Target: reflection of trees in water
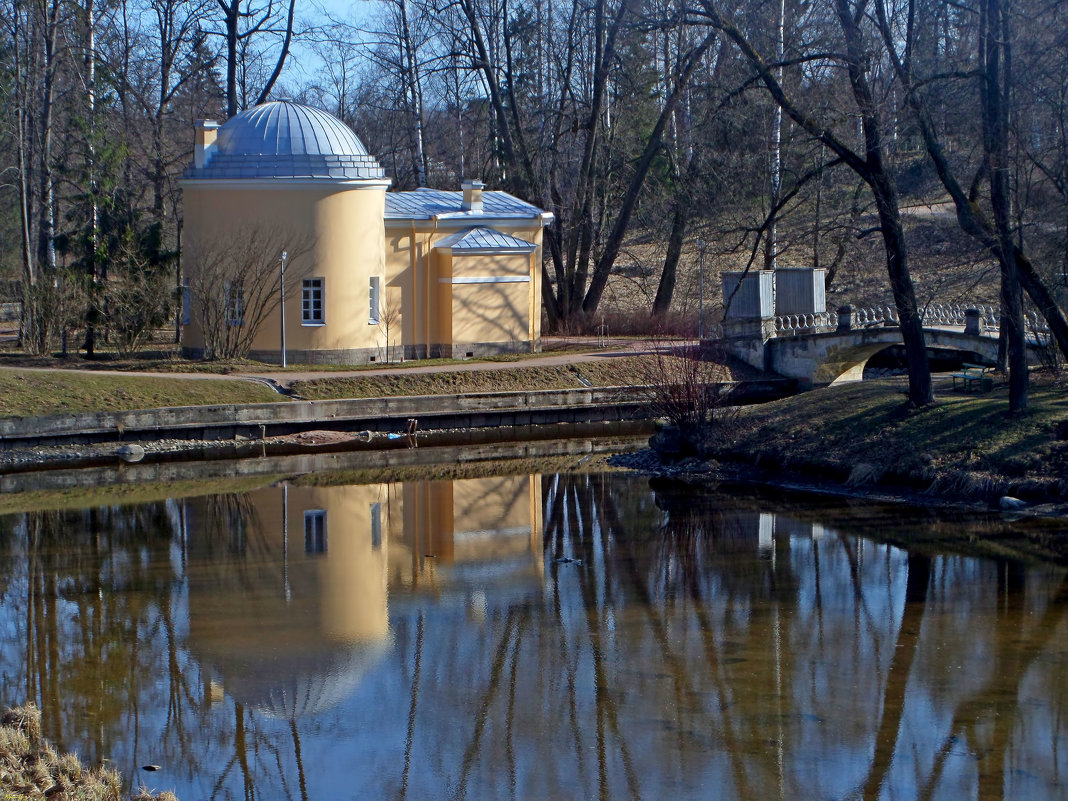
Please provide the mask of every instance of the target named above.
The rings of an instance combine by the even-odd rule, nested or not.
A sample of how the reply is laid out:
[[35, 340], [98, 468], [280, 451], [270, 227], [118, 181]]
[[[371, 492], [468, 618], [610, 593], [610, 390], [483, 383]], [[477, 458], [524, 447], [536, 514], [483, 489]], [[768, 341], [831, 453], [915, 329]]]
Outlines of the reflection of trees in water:
[[0, 544], [0, 571], [10, 578], [8, 608], [17, 607], [21, 677], [5, 672], [2, 691], [5, 701], [34, 701], [41, 707], [44, 732], [61, 747], [76, 742], [89, 745], [83, 755], [92, 762], [109, 753], [113, 740], [126, 732], [130, 714], [135, 715], [147, 685], [146, 656], [141, 643], [143, 633], [170, 620], [170, 604], [177, 574], [159, 569], [168, 559], [172, 533], [165, 503], [134, 507], [107, 507], [84, 510], [31, 512], [11, 517], [7, 535]]
[[[659, 703], [679, 712], [672, 722], [680, 731], [703, 732], [729, 755], [723, 769], [739, 797], [801, 796], [814, 791], [802, 762], [812, 758], [813, 738], [837, 748], [827, 726], [842, 726], [855, 758], [851, 797], [875, 798], [886, 792], [894, 769], [912, 762], [929, 798], [940, 785], [952, 747], [963, 743], [977, 756], [980, 797], [1003, 797], [1027, 674], [1062, 623], [1066, 590], [1058, 580], [1045, 613], [1028, 624], [1025, 572], [1017, 566], [910, 553], [806, 526], [779, 516], [768, 549], [757, 513], [715, 508], [716, 499], [677, 485], [656, 485], [658, 516], [647, 508], [632, 509], [596, 475], [547, 478], [545, 549], [549, 559], [575, 558], [582, 564], [553, 561], [554, 599], [559, 610], [560, 577], [579, 583], [588, 625], [588, 658], [593, 661], [598, 708], [616, 679], [602, 679], [602, 670], [655, 653], [671, 683]], [[992, 622], [954, 611], [954, 630], [941, 640], [933, 636], [946, 607], [978, 580], [978, 594], [969, 600], [977, 611], [995, 601], [998, 608]], [[927, 702], [953, 720], [936, 758], [919, 756]], [[642, 752], [609, 716], [618, 705], [608, 703], [609, 727], [597, 719], [597, 749], [614, 737], [620, 754]], [[925, 674], [925, 661], [968, 666], [967, 692]], [[643, 640], [623, 641], [620, 620], [644, 617]], [[950, 574], [945, 567], [959, 561], [988, 566], [983, 576]], [[1062, 709], [1064, 692], [1053, 692], [1051, 702]], [[618, 654], [604, 652], [606, 639], [620, 649]], [[579, 672], [577, 657], [571, 657], [570, 677]], [[1049, 765], [1056, 763], [1057, 746], [1050, 746]], [[977, 635], [984, 645], [980, 652], [971, 651]], [[576, 746], [583, 733], [573, 726]]]
[[[203, 797], [307, 798], [325, 780], [303, 767], [317, 756], [305, 738], [360, 738], [360, 752], [396, 769], [376, 782], [377, 797], [707, 797], [794, 797], [879, 798], [915, 786], [918, 798], [944, 797], [955, 787], [974, 787], [977, 798], [1023, 797], [1031, 759], [1039, 775], [1054, 775], [1067, 700], [1056, 643], [1063, 635], [1068, 588], [1062, 571], [948, 556], [931, 557], [816, 528], [758, 505], [658, 484], [655, 495], [633, 478], [575, 474], [543, 478], [545, 586], [513, 587], [489, 599], [484, 618], [464, 618], [426, 601], [390, 609], [397, 647], [379, 671], [393, 675], [372, 716], [360, 718], [354, 706], [326, 716], [277, 722], [231, 699], [224, 702], [183, 648], [182, 571], [171, 548], [186, 543], [175, 505], [38, 513], [0, 524], [0, 575], [9, 576], [5, 597], [19, 602], [20, 669], [7, 673], [14, 661], [0, 657], [4, 692], [25, 691], [41, 704], [54, 737], [89, 745], [87, 759], [110, 755], [126, 729], [141, 746], [166, 754], [168, 769], [201, 783]], [[247, 495], [210, 500], [189, 543], [190, 558], [242, 563], [266, 546]], [[1027, 700], [1043, 692], [1050, 712], [1038, 714]], [[401, 732], [394, 743], [380, 740], [379, 731]], [[151, 706], [167, 715], [139, 717]]]

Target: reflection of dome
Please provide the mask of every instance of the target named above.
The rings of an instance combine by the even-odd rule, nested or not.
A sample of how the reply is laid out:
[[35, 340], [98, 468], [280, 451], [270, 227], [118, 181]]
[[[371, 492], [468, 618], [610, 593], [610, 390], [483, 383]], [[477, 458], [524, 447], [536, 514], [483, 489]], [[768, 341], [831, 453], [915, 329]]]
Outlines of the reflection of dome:
[[344, 701], [356, 688], [361, 680], [383, 657], [391, 648], [391, 640], [386, 637], [378, 640], [349, 644], [325, 645], [316, 649], [294, 649], [283, 644], [269, 653], [232, 651], [228, 653], [203, 654], [203, 663], [218, 678], [229, 695], [237, 702], [278, 718], [290, 720], [323, 712]]
[[219, 129], [214, 151], [205, 167], [188, 172], [186, 178], [285, 178], [359, 180], [385, 178], [385, 172], [348, 126], [325, 111], [289, 101], [275, 101], [260, 105], [234, 116]]

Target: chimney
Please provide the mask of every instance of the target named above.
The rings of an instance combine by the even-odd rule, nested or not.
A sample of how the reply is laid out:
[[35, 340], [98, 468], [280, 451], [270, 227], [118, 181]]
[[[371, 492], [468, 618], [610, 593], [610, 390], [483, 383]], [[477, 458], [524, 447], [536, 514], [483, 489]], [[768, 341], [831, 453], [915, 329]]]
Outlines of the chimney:
[[196, 169], [201, 169], [207, 166], [214, 154], [217, 132], [220, 126], [216, 120], [198, 120], [194, 122], [195, 132], [194, 157], [194, 165]]
[[463, 195], [462, 209], [465, 211], [478, 212], [482, 212], [483, 208], [483, 190], [486, 184], [476, 179], [464, 179], [461, 184]]

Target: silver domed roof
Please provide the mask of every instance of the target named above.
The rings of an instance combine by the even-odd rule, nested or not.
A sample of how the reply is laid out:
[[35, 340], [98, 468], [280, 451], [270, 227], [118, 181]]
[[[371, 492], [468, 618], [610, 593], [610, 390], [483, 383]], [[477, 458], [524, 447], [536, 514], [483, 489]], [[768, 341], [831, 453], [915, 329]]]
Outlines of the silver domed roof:
[[382, 180], [385, 176], [384, 170], [345, 123], [322, 110], [290, 101], [283, 100], [265, 103], [234, 116], [220, 128], [210, 160], [199, 170], [193, 165], [184, 173], [186, 179], [245, 179], [252, 178], [285, 179]]

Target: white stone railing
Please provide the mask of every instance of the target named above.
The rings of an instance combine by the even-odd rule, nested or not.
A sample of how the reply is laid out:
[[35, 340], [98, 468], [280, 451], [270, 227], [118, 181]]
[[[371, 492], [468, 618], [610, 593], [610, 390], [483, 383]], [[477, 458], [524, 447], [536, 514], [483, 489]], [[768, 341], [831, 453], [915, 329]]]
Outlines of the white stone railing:
[[[979, 311], [982, 331], [998, 331], [1000, 327], [1000, 309], [991, 305], [932, 302], [923, 307], [921, 314], [925, 326], [965, 326], [969, 308]], [[781, 315], [774, 318], [776, 336], [803, 333], [815, 333], [837, 328], [840, 316], [836, 311], [811, 314]], [[856, 307], [852, 309], [852, 328], [860, 328], [882, 325], [899, 325], [900, 319], [896, 308], [892, 306]], [[1024, 314], [1024, 324], [1028, 335], [1040, 342], [1049, 337], [1049, 328], [1043, 317], [1035, 310], [1030, 310]]]

